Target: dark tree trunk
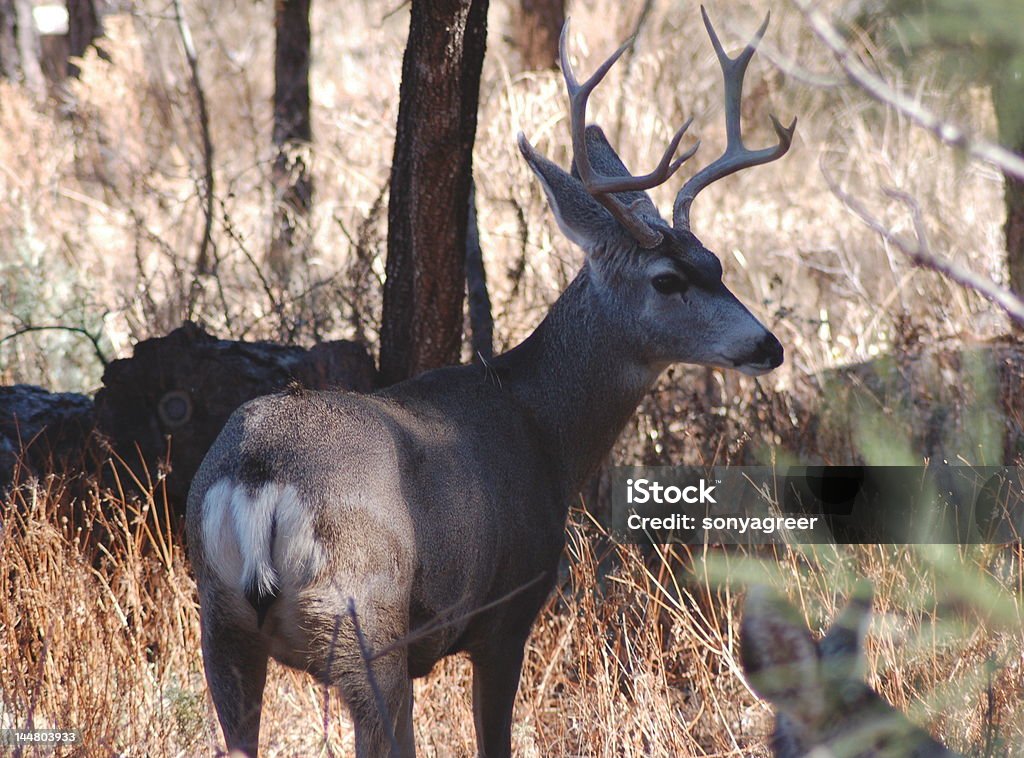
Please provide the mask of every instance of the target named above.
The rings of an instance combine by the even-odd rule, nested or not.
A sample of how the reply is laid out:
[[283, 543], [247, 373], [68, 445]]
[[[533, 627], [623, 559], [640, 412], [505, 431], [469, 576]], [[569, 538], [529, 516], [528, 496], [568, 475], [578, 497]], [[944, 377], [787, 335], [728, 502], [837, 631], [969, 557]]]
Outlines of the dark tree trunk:
[[519, 51], [523, 68], [527, 70], [538, 70], [557, 67], [559, 37], [565, 21], [565, 0], [519, 0], [512, 17], [515, 46]]
[[272, 269], [282, 284], [288, 281], [290, 267], [297, 258], [303, 258], [309, 244], [308, 217], [311, 207], [313, 187], [306, 163], [306, 150], [311, 140], [309, 81], [310, 61], [310, 0], [277, 0], [276, 6], [275, 28], [276, 34], [273, 142], [276, 152], [272, 178], [274, 193], [274, 225], [269, 260]]
[[[97, 38], [102, 37], [102, 28], [96, 8], [96, 0], [67, 0], [68, 22], [68, 57], [78, 58], [82, 57]], [[67, 76], [77, 77], [80, 72], [79, 67], [69, 60], [67, 64]]]
[[381, 332], [380, 366], [383, 383], [393, 383], [429, 369], [458, 362], [461, 347], [467, 219], [481, 70], [486, 44], [487, 0], [413, 0], [407, 46], [404, 56], [396, 139], [390, 182], [388, 249]]
[[[1007, 217], [1004, 228], [1006, 240], [1010, 289], [1018, 295], [1024, 297], [1024, 182], [1012, 176], [1005, 176], [1005, 201]], [[1024, 156], [1024, 143], [1019, 143], [1015, 150]]]
[[[999, 73], [992, 89], [992, 93], [999, 133], [1000, 142], [1007, 148], [1024, 156], [1024, 63], [1012, 60]], [[1007, 173], [1004, 177], [1004, 193], [1006, 212], [1006, 221], [1004, 227], [1010, 289], [1018, 295], [1024, 297], [1024, 181]]]
[[22, 82], [36, 98], [45, 96], [45, 85], [41, 65], [41, 51], [39, 41], [32, 18], [32, 0], [0, 0], [0, 76], [11, 81]]

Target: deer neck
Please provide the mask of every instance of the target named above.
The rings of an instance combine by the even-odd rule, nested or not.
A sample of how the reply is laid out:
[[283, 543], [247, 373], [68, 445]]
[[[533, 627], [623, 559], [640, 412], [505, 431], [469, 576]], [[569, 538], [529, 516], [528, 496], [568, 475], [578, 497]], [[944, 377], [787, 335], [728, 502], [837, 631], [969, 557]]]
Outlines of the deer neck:
[[502, 382], [528, 410], [544, 433], [552, 458], [557, 462], [567, 499], [576, 494], [606, 456], [643, 397], [660, 374], [660, 367], [645, 365], [639, 358], [633, 340], [627, 339], [622, 326], [609, 311], [588, 264], [558, 299], [544, 320], [527, 340], [495, 361]]

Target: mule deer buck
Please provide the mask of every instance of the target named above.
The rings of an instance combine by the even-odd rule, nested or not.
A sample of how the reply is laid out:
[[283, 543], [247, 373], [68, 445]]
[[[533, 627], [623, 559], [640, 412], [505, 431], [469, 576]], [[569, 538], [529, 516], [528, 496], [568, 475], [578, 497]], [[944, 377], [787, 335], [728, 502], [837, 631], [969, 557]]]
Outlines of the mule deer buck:
[[510, 756], [513, 709], [527, 636], [556, 579], [569, 503], [595, 469], [662, 370], [675, 361], [737, 369], [755, 376], [782, 364], [783, 346], [723, 284], [721, 263], [690, 231], [689, 206], [703, 187], [738, 170], [780, 158], [788, 151], [794, 131], [772, 118], [780, 142], [762, 150], [747, 150], [739, 132], [743, 74], [769, 19], [737, 59], [727, 57], [706, 15], [704, 20], [724, 73], [728, 144], [723, 154], [685, 183], [675, 200], [672, 227], [662, 220], [645, 190], [666, 181], [695, 149], [672, 161], [686, 125], [675, 134], [655, 171], [632, 177], [597, 126], [585, 126], [586, 99], [627, 47], [620, 48], [582, 85], [572, 73], [563, 30], [560, 58], [571, 106], [570, 127], [577, 174], [568, 173], [544, 158], [520, 135], [519, 148], [543, 186], [561, 229], [587, 253], [582, 269], [528, 340], [486, 365], [440, 368], [371, 395], [296, 390], [252, 401], [235, 411], [207, 456], [191, 488], [187, 518], [190, 553], [199, 589], [206, 677], [229, 748], [255, 755], [268, 658], [305, 671], [340, 691], [354, 722], [358, 756], [414, 755], [411, 678], [424, 677], [442, 657], [466, 651], [473, 668], [473, 709], [478, 752], [488, 758]]
[[797, 610], [761, 586], [750, 588], [741, 627], [741, 659], [753, 690], [777, 708], [775, 727], [770, 743], [775, 758], [956, 758], [960, 755], [949, 750], [911, 722], [862, 680], [863, 644], [871, 611], [871, 592], [869, 587], [860, 587], [820, 641], [814, 641]]

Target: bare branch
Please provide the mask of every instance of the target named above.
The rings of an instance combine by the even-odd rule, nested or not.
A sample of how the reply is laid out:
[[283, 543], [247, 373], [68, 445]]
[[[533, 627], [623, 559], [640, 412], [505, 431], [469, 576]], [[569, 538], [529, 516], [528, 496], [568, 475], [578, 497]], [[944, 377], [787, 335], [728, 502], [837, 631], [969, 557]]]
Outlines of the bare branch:
[[95, 355], [105, 369], [110, 362], [101, 347], [99, 342], [102, 332], [93, 333], [82, 327], [63, 325], [29, 325], [20, 328], [0, 339], [0, 345], [28, 333], [43, 331], [64, 331], [82, 335], [87, 338], [92, 346]]
[[[632, 75], [632, 71], [636, 53], [636, 41], [645, 26], [654, 4], [653, 0], [644, 0], [644, 4], [638, 15], [632, 31], [629, 37], [630, 45], [623, 57], [622, 70], [622, 81], [629, 81]], [[620, 136], [623, 132], [625, 113], [626, 98], [618, 98], [616, 109], [616, 125], [615, 134]]]
[[996, 166], [1003, 172], [1024, 180], [1024, 158], [996, 143], [970, 135], [964, 128], [942, 118], [908, 95], [894, 87], [873, 73], [859, 61], [853, 51], [812, 0], [793, 0], [816, 35], [831, 52], [849, 80], [874, 99], [897, 110], [912, 122], [929, 132], [941, 141], [965, 151], [968, 155]]
[[[789, 78], [817, 89], [836, 89], [846, 84], [848, 79], [844, 77], [825, 74], [810, 70], [798, 63], [796, 59], [784, 53], [776, 46], [766, 40], [762, 40], [757, 51], [774, 66], [782, 72]], [[735, 29], [731, 24], [724, 24], [734, 34], [740, 34], [740, 30]]]
[[908, 193], [889, 187], [883, 190], [886, 195], [904, 204], [910, 211], [916, 239], [909, 241], [898, 235], [868, 211], [859, 199], [842, 189], [821, 162], [821, 169], [823, 176], [831, 191], [856, 215], [869, 227], [904, 253], [915, 266], [930, 269], [943, 275], [960, 285], [976, 292], [1003, 309], [1016, 323], [1024, 325], [1024, 300], [991, 280], [951, 261], [939, 258], [931, 251], [921, 209], [916, 199]]
[[175, 16], [186, 59], [190, 70], [191, 82], [197, 105], [202, 142], [204, 170], [204, 229], [199, 252], [196, 262], [196, 272], [201, 275], [210, 273], [209, 249], [212, 241], [212, 234], [214, 195], [213, 149], [206, 97], [201, 82], [198, 59], [191, 32], [184, 15], [181, 0], [174, 0]]

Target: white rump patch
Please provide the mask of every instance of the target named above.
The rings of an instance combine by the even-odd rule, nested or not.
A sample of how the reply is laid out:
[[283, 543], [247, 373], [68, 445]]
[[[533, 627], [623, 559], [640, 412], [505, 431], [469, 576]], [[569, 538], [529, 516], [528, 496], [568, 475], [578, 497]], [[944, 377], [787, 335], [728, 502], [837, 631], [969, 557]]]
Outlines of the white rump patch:
[[251, 494], [244, 485], [223, 478], [208, 490], [203, 502], [203, 542], [206, 561], [225, 584], [244, 592], [253, 587], [262, 594], [272, 594], [284, 584], [310, 584], [320, 572], [325, 562], [324, 550], [316, 538], [309, 506], [303, 503], [297, 490], [290, 484], [268, 483]]

